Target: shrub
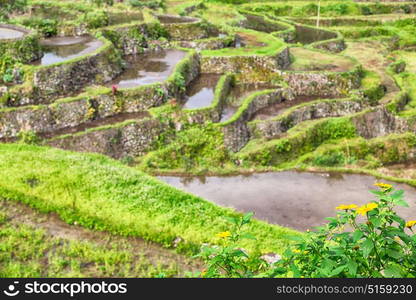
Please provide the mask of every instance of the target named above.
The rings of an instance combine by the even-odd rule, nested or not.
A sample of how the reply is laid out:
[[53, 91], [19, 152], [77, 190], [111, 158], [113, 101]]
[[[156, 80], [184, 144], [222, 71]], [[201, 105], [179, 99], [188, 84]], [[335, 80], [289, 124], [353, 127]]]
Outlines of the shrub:
[[[306, 237], [301, 239], [294, 249], [288, 249], [283, 260], [279, 261], [274, 274], [292, 272], [294, 277], [416, 277], [416, 237], [413, 233], [412, 227], [416, 225], [416, 221], [405, 221], [394, 212], [394, 206], [409, 206], [404, 199], [404, 192], [400, 190], [394, 190], [392, 186], [384, 183], [378, 183], [379, 191], [371, 191], [379, 199], [358, 208], [355, 204], [337, 206], [338, 211], [336, 218], [326, 218], [330, 221], [326, 226], [318, 227], [318, 232], [309, 232]], [[351, 227], [350, 231], [346, 231], [345, 227]]]
[[326, 154], [319, 156], [314, 159], [313, 164], [319, 166], [334, 166], [341, 165], [345, 164], [346, 160], [346, 159], [342, 153], [335, 152], [335, 153]]
[[414, 278], [416, 274], [416, 236], [413, 231], [416, 226], [416, 220], [405, 221], [393, 211], [395, 206], [408, 206], [402, 190], [395, 190], [391, 185], [383, 183], [376, 183], [380, 190], [371, 191], [378, 199], [360, 207], [354, 204], [341, 205], [336, 208], [338, 212], [336, 217], [326, 218], [330, 221], [324, 226], [319, 227], [314, 231], [308, 231], [305, 235], [293, 237], [297, 243], [292, 247], [287, 249], [282, 258], [269, 268], [265, 268], [265, 261], [260, 258], [252, 257], [242, 249], [237, 248], [237, 241], [242, 238], [255, 238], [250, 235], [241, 231], [242, 226], [250, 222], [251, 213], [238, 220], [232, 220], [234, 226], [232, 230], [223, 232], [218, 235], [221, 240], [218, 245], [203, 247], [200, 255], [207, 263], [208, 269], [201, 273], [202, 277], [339, 277], [367, 278], [374, 277], [409, 277]]
[[21, 143], [34, 145], [39, 144], [40, 140], [40, 139], [35, 132], [31, 131], [22, 131], [18, 133], [18, 138]]
[[23, 21], [23, 25], [33, 28], [40, 32], [43, 36], [47, 37], [54, 36], [57, 34], [58, 28], [58, 21], [55, 19], [46, 19], [39, 17], [33, 17], [26, 19]]
[[133, 7], [138, 8], [142, 8], [147, 7], [153, 9], [161, 8], [165, 8], [165, 4], [163, 0], [150, 0], [146, 1], [134, 0], [129, 0], [129, 4]]
[[220, 278], [218, 277], [237, 278], [252, 277], [254, 273], [250, 270], [249, 255], [244, 250], [237, 247], [238, 242], [242, 239], [256, 239], [251, 235], [243, 231], [242, 228], [249, 223], [253, 213], [249, 213], [239, 218], [227, 218], [233, 225], [232, 233], [229, 231], [221, 232], [217, 234], [220, 245], [211, 246], [207, 245], [203, 246], [201, 252], [196, 257], [202, 258], [207, 264], [207, 268], [201, 272], [200, 276], [208, 278]]

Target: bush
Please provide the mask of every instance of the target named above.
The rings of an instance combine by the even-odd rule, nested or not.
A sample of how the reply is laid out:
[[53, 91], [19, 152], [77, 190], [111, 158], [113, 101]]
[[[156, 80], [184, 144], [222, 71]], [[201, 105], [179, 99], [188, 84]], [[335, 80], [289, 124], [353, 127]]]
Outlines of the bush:
[[129, 0], [129, 4], [133, 7], [138, 8], [142, 8], [147, 7], [153, 9], [161, 8], [165, 8], [165, 4], [163, 0], [150, 0], [146, 1], [134, 0]]
[[313, 164], [319, 166], [333, 166], [344, 165], [347, 161], [343, 154], [343, 153], [336, 152], [336, 153], [325, 154], [317, 157], [313, 160]]
[[408, 206], [402, 190], [395, 190], [391, 185], [383, 183], [376, 183], [380, 190], [370, 191], [379, 199], [359, 207], [355, 204], [341, 205], [336, 208], [338, 212], [336, 217], [327, 218], [330, 222], [312, 232], [308, 232], [302, 237], [292, 237], [298, 243], [285, 251], [284, 256], [265, 271], [265, 260], [252, 257], [242, 249], [236, 248], [237, 241], [242, 238], [255, 238], [241, 231], [241, 227], [250, 222], [251, 213], [240, 220], [234, 220], [234, 230], [223, 232], [217, 236], [224, 240], [219, 245], [203, 247], [200, 255], [207, 263], [208, 269], [201, 273], [202, 277], [314, 277], [350, 277], [354, 278], [389, 277], [409, 277], [414, 278], [416, 274], [416, 236], [413, 231], [416, 226], [416, 220], [406, 221], [399, 217], [394, 210], [395, 206]]
[[27, 0], [0, 0], [0, 20], [4, 20], [8, 19], [8, 14], [14, 11], [22, 11], [27, 5]]
[[109, 25], [109, 18], [107, 14], [103, 11], [93, 11], [95, 12], [90, 12], [81, 17], [81, 22], [86, 23], [87, 27], [91, 29], [102, 27]]
[[26, 19], [23, 21], [23, 25], [28, 27], [33, 28], [40, 32], [43, 36], [47, 37], [54, 36], [57, 34], [58, 28], [58, 21], [55, 19], [46, 19], [38, 17], [33, 17]]
[[237, 247], [238, 241], [245, 238], [252, 239], [256, 239], [251, 235], [242, 231], [243, 226], [249, 223], [253, 213], [249, 213], [244, 216], [239, 218], [227, 218], [233, 225], [232, 233], [229, 231], [221, 232], [217, 234], [217, 238], [219, 239], [220, 245], [213, 246], [207, 245], [203, 246], [200, 254], [195, 256], [201, 258], [207, 263], [207, 268], [201, 272], [200, 276], [207, 278], [217, 278], [221, 277], [234, 278], [239, 278], [252, 277], [254, 273], [250, 269], [250, 258], [244, 250]]
[[[393, 211], [394, 206], [409, 206], [404, 199], [404, 192], [400, 190], [394, 190], [392, 186], [384, 183], [378, 183], [379, 191], [371, 191], [377, 196], [378, 200], [359, 207], [353, 204], [340, 206], [336, 208], [339, 212], [335, 218], [326, 218], [330, 221], [326, 226], [318, 227], [318, 232], [310, 232], [292, 249], [288, 249], [285, 254], [285, 258], [278, 263], [275, 274], [291, 272], [296, 277], [416, 277], [416, 237], [413, 233], [412, 227], [416, 225], [416, 221], [405, 221]], [[351, 227], [350, 231], [346, 231], [345, 227]]]

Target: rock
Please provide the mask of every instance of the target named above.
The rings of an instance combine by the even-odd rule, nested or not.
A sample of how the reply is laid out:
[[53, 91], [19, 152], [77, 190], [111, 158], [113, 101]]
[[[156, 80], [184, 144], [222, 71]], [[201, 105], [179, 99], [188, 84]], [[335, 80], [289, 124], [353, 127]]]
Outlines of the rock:
[[173, 245], [176, 249], [178, 246], [178, 245], [184, 240], [180, 237], [176, 237], [174, 241], [173, 240]]
[[261, 256], [260, 258], [267, 262], [270, 266], [274, 265], [274, 264], [282, 259], [282, 258], [279, 254], [273, 253], [269, 253]]

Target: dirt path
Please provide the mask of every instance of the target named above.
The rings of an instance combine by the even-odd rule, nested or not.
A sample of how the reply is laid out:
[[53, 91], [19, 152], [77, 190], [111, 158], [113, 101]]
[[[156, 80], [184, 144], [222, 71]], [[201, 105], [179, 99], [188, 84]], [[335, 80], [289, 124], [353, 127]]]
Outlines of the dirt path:
[[89, 230], [83, 228], [79, 226], [69, 225], [61, 220], [54, 214], [43, 214], [36, 211], [23, 204], [0, 199], [0, 209], [6, 212], [9, 225], [18, 226], [24, 224], [34, 228], [44, 230], [48, 237], [61, 239], [65, 241], [71, 241], [88, 242], [108, 249], [112, 249], [116, 245], [132, 250], [132, 254], [142, 256], [152, 263], [155, 267], [163, 263], [163, 265], [176, 265], [179, 270], [179, 276], [183, 276], [187, 272], [201, 271], [202, 267], [202, 263], [179, 254], [171, 250], [164, 248], [157, 244], [145, 241], [139, 238], [125, 237], [118, 236], [108, 233]]

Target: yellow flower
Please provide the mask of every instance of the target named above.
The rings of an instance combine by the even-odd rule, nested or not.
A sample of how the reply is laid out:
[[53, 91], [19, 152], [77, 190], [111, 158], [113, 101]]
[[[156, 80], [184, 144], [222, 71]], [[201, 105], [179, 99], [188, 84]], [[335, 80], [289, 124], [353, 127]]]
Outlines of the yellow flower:
[[357, 213], [362, 215], [365, 216], [367, 212], [371, 211], [379, 206], [378, 205], [377, 203], [369, 203], [365, 205], [360, 207], [357, 209]]
[[414, 227], [412, 226], [416, 225], [416, 220], [412, 220], [405, 223], [407, 224], [405, 226], [409, 228]]
[[384, 190], [389, 190], [393, 188], [393, 186], [389, 184], [383, 183], [375, 183], [374, 186], [376, 186]]
[[300, 253], [302, 252], [298, 249], [294, 249], [293, 252], [296, 253]]
[[337, 207], [336, 206], [336, 210], [353, 210], [357, 208], [357, 205], [353, 204], [349, 204], [351, 205], [341, 205]]
[[228, 231], [224, 231], [226, 232], [221, 232], [217, 234], [217, 237], [222, 238], [227, 238], [231, 236], [231, 233]]

